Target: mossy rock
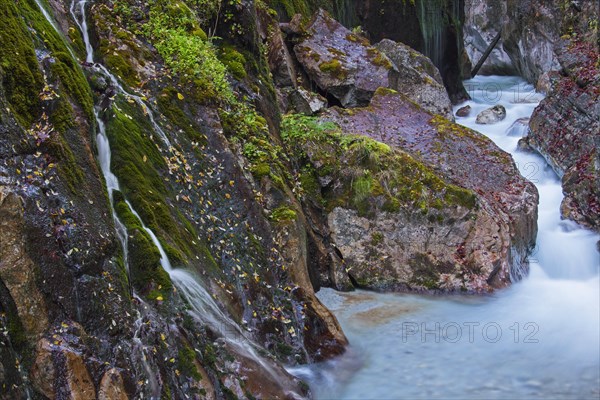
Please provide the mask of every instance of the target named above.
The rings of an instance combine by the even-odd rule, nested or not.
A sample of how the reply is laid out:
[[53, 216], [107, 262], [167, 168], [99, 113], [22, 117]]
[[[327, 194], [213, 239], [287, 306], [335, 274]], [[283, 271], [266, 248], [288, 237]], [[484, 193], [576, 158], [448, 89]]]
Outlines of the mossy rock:
[[165, 299], [172, 293], [172, 284], [168, 274], [161, 266], [161, 256], [158, 248], [154, 245], [150, 236], [143, 228], [141, 221], [132, 213], [123, 196], [120, 192], [114, 192], [114, 208], [120, 221], [124, 224], [127, 229], [128, 239], [128, 262], [131, 281], [131, 285], [140, 293], [152, 299], [161, 297]]
[[12, 0], [0, 0], [0, 65], [2, 72], [2, 84], [8, 101], [18, 121], [24, 126], [29, 127], [37, 117], [40, 107], [39, 94], [43, 86], [43, 77], [38, 64], [30, 31], [21, 15], [22, 10], [18, 9], [16, 3]]
[[247, 76], [247, 72], [245, 66], [247, 62], [245, 57], [232, 46], [226, 45], [221, 47], [218, 53], [219, 58], [227, 68], [234, 78], [239, 80], [243, 80]]
[[314, 187], [322, 171], [336, 183], [331, 184], [334, 190], [325, 191], [323, 200], [328, 211], [338, 207], [355, 209], [363, 216], [381, 211], [396, 212], [403, 208], [425, 213], [447, 207], [459, 206], [471, 209], [477, 207], [477, 196], [471, 191], [445, 182], [429, 168], [405, 152], [364, 136], [343, 134], [335, 124], [321, 121], [317, 118], [295, 115], [286, 115], [282, 125], [282, 137], [291, 148], [290, 153], [295, 155], [302, 166], [301, 183], [309, 189], [305, 193], [318, 202], [321, 198], [321, 188]]
[[170, 193], [159, 171], [166, 170], [166, 164], [155, 142], [150, 138], [149, 133], [156, 135], [153, 139], [160, 143], [161, 139], [157, 136], [152, 127], [135, 104], [119, 100], [109, 113], [106, 126], [106, 130], [112, 149], [111, 169], [118, 178], [124, 195], [132, 204], [147, 226], [155, 232], [159, 238], [168, 238], [168, 242], [187, 256], [191, 255], [193, 251], [190, 247], [191, 240], [195, 235], [193, 229], [188, 233], [185, 229], [185, 222], [180, 219], [178, 215], [173, 215], [171, 208], [167, 205], [167, 197]]

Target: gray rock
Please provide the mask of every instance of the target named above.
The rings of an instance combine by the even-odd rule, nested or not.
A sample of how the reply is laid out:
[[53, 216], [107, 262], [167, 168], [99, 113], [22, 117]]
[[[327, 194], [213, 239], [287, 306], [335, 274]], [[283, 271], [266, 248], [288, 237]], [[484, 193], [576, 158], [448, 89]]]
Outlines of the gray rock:
[[476, 120], [476, 124], [494, 124], [503, 120], [506, 116], [506, 109], [501, 105], [496, 105], [483, 111], [478, 114]]
[[[503, 19], [506, 14], [507, 5], [505, 0], [465, 0], [465, 20], [463, 30], [463, 34], [466, 53], [472, 65], [475, 65], [481, 58], [489, 45], [502, 27], [504, 23]], [[515, 74], [516, 70], [510, 57], [504, 49], [502, 39], [500, 40], [480, 69], [479, 74], [485, 75], [500, 74]]]
[[458, 109], [456, 113], [456, 116], [461, 117], [465, 117], [469, 115], [471, 111], [471, 106], [467, 105]]
[[443, 84], [442, 78], [438, 70], [429, 58], [402, 43], [391, 41], [393, 40], [385, 39], [374, 46], [391, 60], [395, 68], [399, 74], [399, 78], [393, 82], [391, 88], [395, 89], [417, 103], [426, 110], [434, 114], [438, 114], [443, 116], [450, 120], [454, 119], [451, 102], [447, 92]]
[[289, 107], [293, 109], [295, 112], [307, 115], [313, 115], [326, 108], [327, 104], [327, 100], [318, 94], [308, 91], [302, 88], [291, 91], [288, 97], [289, 103]]
[[339, 100], [344, 107], [364, 106], [368, 104], [375, 91], [380, 87], [390, 87], [390, 74], [394, 73], [391, 61], [377, 49], [369, 45], [368, 40], [353, 33], [336, 21], [325, 11], [319, 10], [312, 19], [302, 39], [294, 48], [298, 61], [312, 80], [323, 90]]

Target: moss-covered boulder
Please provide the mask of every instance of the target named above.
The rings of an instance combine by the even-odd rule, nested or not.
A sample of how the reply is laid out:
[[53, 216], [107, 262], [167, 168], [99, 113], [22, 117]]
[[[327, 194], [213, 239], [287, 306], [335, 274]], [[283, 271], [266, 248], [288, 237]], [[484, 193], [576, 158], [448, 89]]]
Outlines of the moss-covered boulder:
[[284, 121], [284, 131], [286, 139], [303, 164], [300, 180], [305, 197], [321, 204], [327, 214], [327, 224], [331, 232], [331, 239], [343, 257], [347, 273], [356, 286], [381, 290], [431, 290], [481, 292], [504, 286], [510, 282], [511, 260], [510, 228], [499, 211], [491, 208], [485, 197], [477, 193], [475, 189], [442, 174], [418, 156], [402, 150], [398, 144], [385, 144], [369, 138], [373, 134], [366, 131], [362, 134], [349, 128], [348, 120], [364, 117], [362, 109], [353, 109], [342, 118], [348, 119], [343, 128], [337, 123], [297, 116], [288, 116]]
[[[407, 182], [399, 186], [416, 202], [412, 213], [406, 213], [414, 219], [420, 209], [434, 223], [449, 221], [456, 223], [455, 232], [465, 240], [453, 241], [454, 248], [452, 252], [467, 265], [473, 261], [466, 260], [470, 257], [479, 258], [475, 264], [484, 271], [479, 276], [490, 287], [501, 287], [519, 279], [527, 270], [526, 258], [535, 243], [538, 194], [534, 186], [520, 175], [511, 157], [482, 135], [427, 112], [404, 96], [389, 90], [380, 89], [373, 98], [369, 107], [350, 109], [331, 108], [321, 119], [336, 123], [344, 133], [364, 135], [405, 151], [415, 163], [431, 173], [433, 177], [465, 189], [475, 196], [478, 212], [468, 207], [479, 222], [472, 226], [484, 230], [475, 235], [467, 229], [468, 223], [447, 210], [438, 215], [427, 215], [437, 209], [445, 210], [446, 205], [437, 201], [419, 202], [420, 195], [440, 195], [442, 186], [426, 187], [405, 173], [399, 175], [407, 177]], [[359, 169], [352, 180], [354, 190], [359, 190], [359, 196], [353, 195], [355, 205], [363, 205], [365, 200], [371, 201], [389, 188], [388, 184], [373, 179], [375, 173]], [[399, 208], [396, 201], [388, 199], [382, 205], [384, 211], [398, 212]], [[328, 173], [320, 168], [319, 183], [332, 188]], [[366, 230], [371, 237], [377, 230], [386, 232], [380, 222], [373, 222], [373, 231]], [[421, 246], [430, 241], [416, 234], [415, 241]], [[356, 209], [362, 216], [369, 217], [369, 207]], [[471, 197], [459, 195], [456, 199], [459, 204]], [[376, 218], [391, 221], [387, 215], [377, 214]], [[431, 225], [432, 233], [443, 228]], [[372, 158], [371, 152], [365, 152], [364, 159]], [[317, 165], [326, 161], [317, 155]], [[338, 213], [342, 217], [347, 218], [349, 214]], [[434, 257], [428, 260], [437, 265]], [[461, 227], [465, 227], [464, 234], [460, 234]], [[389, 243], [389, 238], [385, 239], [379, 242]], [[329, 152], [325, 151], [323, 156], [328, 157]]]
[[342, 105], [346, 107], [367, 105], [377, 87], [389, 87], [394, 72], [390, 60], [376, 48], [370, 46], [368, 40], [353, 33], [336, 21], [325, 10], [319, 10], [314, 16], [306, 28], [305, 34], [298, 44], [293, 48], [298, 60], [310, 78], [316, 82], [320, 89], [334, 97]]

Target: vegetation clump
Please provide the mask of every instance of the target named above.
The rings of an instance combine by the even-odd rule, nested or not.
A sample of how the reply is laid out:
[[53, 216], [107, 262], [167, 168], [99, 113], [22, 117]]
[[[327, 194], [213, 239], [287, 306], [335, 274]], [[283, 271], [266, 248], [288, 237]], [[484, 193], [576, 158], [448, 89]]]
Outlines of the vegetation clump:
[[[461, 206], [471, 209], [477, 205], [475, 193], [445, 182], [427, 167], [405, 152], [364, 136], [343, 134], [335, 124], [323, 121], [317, 118], [298, 115], [286, 115], [282, 123], [282, 136], [290, 149], [290, 153], [296, 155], [302, 167], [300, 177], [304, 195], [308, 195], [323, 201], [328, 210], [338, 206], [355, 208], [362, 216], [379, 210], [396, 213], [403, 208], [415, 209], [425, 214], [447, 207]], [[322, 176], [328, 176], [334, 182], [319, 190], [315, 187]]]

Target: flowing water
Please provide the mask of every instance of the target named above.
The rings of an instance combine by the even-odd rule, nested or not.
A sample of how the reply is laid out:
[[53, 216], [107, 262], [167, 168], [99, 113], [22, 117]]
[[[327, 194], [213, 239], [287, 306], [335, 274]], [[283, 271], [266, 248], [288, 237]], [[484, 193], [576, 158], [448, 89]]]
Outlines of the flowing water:
[[[319, 298], [334, 311], [351, 343], [348, 353], [338, 359], [306, 368], [296, 368], [293, 372], [309, 381], [318, 398], [353, 399], [561, 399], [598, 399], [600, 395], [600, 307], [599, 254], [595, 246], [600, 237], [568, 221], [561, 220], [559, 210], [562, 194], [559, 179], [540, 156], [517, 151], [517, 140], [528, 128], [513, 124], [517, 119], [529, 117], [541, 98], [529, 85], [516, 77], [479, 77], [464, 83], [472, 97], [470, 117], [456, 119], [458, 123], [478, 130], [493, 140], [503, 149], [511, 153], [522, 174], [536, 184], [540, 194], [538, 245], [532, 255], [529, 276], [507, 289], [486, 297], [460, 296], [436, 297], [406, 294], [379, 294], [361, 291], [346, 294], [327, 289], [319, 291]], [[507, 108], [507, 119], [494, 125], [475, 125], [476, 114], [498, 102]]]
[[[192, 273], [180, 268], [173, 268], [159, 240], [152, 230], [145, 225], [141, 217], [130, 202], [125, 201], [132, 212], [141, 222], [143, 228], [148, 234], [159, 251], [161, 257], [160, 262], [162, 267], [169, 275], [174, 285], [186, 298], [191, 308], [190, 312], [196, 319], [210, 327], [214, 333], [220, 334], [225, 344], [236, 353], [248, 360], [263, 371], [267, 372], [276, 381], [280, 381], [286, 371], [271, 362], [264, 359], [256, 353], [258, 347], [236, 323], [223, 313], [208, 291], [199, 283], [199, 279]], [[103, 65], [94, 63], [93, 49], [91, 45], [86, 18], [86, 6], [89, 0], [74, 0], [70, 8], [71, 14], [81, 29], [87, 53], [86, 60], [95, 70], [109, 80], [114, 88], [121, 94], [137, 102], [152, 125], [165, 144], [170, 148], [170, 143], [164, 131], [156, 122], [152, 111], [140, 96], [131, 94], [122, 87], [115, 76], [110, 73]], [[104, 123], [95, 112], [98, 131], [97, 138], [98, 160], [106, 182], [109, 197], [112, 201], [114, 190], [120, 190], [118, 179], [112, 172], [110, 168], [111, 160], [111, 150]], [[140, 315], [136, 323], [137, 328], [134, 337], [134, 348], [138, 350], [146, 376], [148, 377], [153, 397], [157, 397], [161, 394], [157, 383], [153, 377], [157, 375], [148, 361], [146, 356], [147, 350], [139, 337], [141, 332], [143, 315]], [[118, 237], [121, 242], [125, 256], [127, 256], [127, 230], [114, 211], [113, 212]], [[297, 394], [289, 392], [290, 397], [297, 398]]]

